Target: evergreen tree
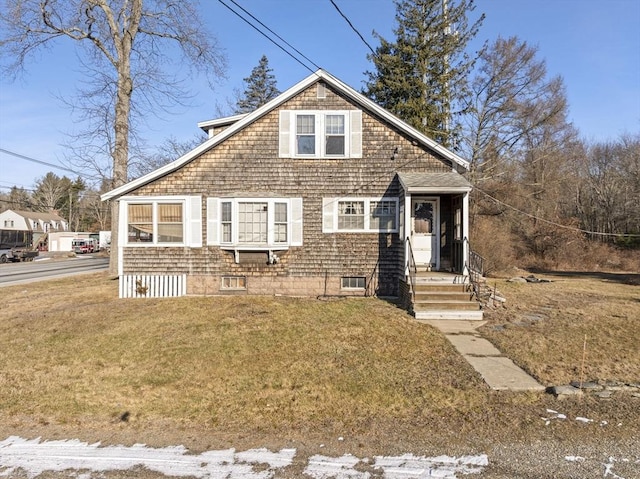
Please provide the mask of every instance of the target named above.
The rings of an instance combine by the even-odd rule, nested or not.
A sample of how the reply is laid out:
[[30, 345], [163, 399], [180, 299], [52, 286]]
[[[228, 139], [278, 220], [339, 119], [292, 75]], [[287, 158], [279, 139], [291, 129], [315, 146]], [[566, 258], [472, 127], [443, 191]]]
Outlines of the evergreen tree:
[[260, 60], [258, 66], [252, 69], [250, 76], [243, 79], [246, 86], [242, 98], [239, 98], [236, 105], [236, 114], [249, 113], [255, 110], [280, 94], [280, 91], [277, 89], [275, 76], [272, 73], [273, 70], [269, 68], [267, 56], [263, 55]]
[[375, 72], [364, 72], [369, 77], [363, 93], [420, 131], [446, 146], [454, 144], [459, 122], [455, 117], [466, 91], [466, 78], [473, 67], [475, 59], [465, 52], [467, 44], [476, 35], [483, 20], [484, 14], [471, 26], [466, 15], [474, 9], [473, 0], [396, 0], [396, 42], [389, 42], [376, 33], [381, 45], [368, 58], [375, 66]]

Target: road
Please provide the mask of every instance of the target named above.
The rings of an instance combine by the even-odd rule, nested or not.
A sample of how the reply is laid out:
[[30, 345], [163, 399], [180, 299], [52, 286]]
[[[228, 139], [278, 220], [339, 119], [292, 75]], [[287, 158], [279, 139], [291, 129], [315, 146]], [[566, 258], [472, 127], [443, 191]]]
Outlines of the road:
[[108, 269], [109, 258], [100, 256], [90, 255], [86, 255], [73, 258], [63, 259], [56, 259], [42, 258], [32, 262], [14, 263], [6, 263], [0, 265], [0, 287], [61, 277], [76, 274], [102, 271]]

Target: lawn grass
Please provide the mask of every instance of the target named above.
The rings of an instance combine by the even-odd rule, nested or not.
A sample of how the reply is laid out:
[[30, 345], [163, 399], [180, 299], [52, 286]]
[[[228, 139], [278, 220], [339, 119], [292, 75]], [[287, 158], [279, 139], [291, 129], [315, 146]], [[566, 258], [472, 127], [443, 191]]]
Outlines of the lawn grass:
[[314, 299], [262, 297], [190, 297], [169, 299], [117, 300], [115, 283], [101, 274], [2, 288], [5, 303], [0, 313], [0, 365], [0, 411], [6, 415], [27, 414], [48, 422], [65, 423], [81, 416], [115, 420], [127, 411], [131, 420], [152, 421], [162, 418], [221, 427], [268, 427], [339, 421], [345, 424], [383, 417], [409, 418], [424, 411], [436, 412], [477, 407], [484, 399], [487, 387], [440, 333], [417, 322], [391, 304], [378, 299], [364, 298], [321, 301]]
[[640, 274], [558, 272], [537, 275], [551, 282], [535, 283], [512, 283], [503, 279], [490, 281], [507, 299], [506, 307], [485, 314], [490, 322], [481, 329], [482, 334], [489, 339], [504, 353], [545, 385], [567, 384], [571, 381], [588, 381], [640, 383]]
[[[610, 402], [587, 397], [559, 404], [550, 394], [491, 391], [441, 333], [381, 299], [365, 298], [327, 300], [275, 297], [191, 297], [168, 299], [117, 299], [117, 283], [101, 273], [1, 288], [0, 325], [0, 435], [73, 437], [124, 444], [143, 442], [157, 446], [183, 443], [196, 450], [225, 447], [249, 447], [301, 445], [316, 436], [318, 445], [333, 437], [333, 454], [345, 453], [335, 438], [349, 434], [367, 447], [367, 454], [447, 449], [458, 443], [460, 451], [501, 443], [570, 437], [577, 442], [591, 438], [592, 431], [568, 421], [546, 428], [541, 418], [549, 408], [571, 415], [604, 420], [625, 426], [598, 430], [599, 437], [634, 437], [640, 424], [636, 398], [617, 394]], [[584, 333], [588, 336], [585, 379], [600, 378], [637, 382], [640, 377], [638, 287], [597, 277], [550, 276], [552, 283], [518, 285], [498, 281], [499, 288], [507, 297], [507, 308], [489, 313], [482, 333], [514, 360], [546, 384], [559, 384], [575, 378], [581, 361]], [[533, 313], [544, 317], [536, 321], [524, 318]]]

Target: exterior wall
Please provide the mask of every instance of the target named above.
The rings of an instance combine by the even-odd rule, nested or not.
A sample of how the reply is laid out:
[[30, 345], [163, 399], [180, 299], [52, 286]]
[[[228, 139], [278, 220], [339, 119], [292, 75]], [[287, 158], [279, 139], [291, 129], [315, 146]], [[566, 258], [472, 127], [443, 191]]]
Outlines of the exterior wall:
[[28, 230], [32, 229], [29, 225], [28, 227], [26, 220], [20, 215], [10, 210], [0, 213], [0, 229], [21, 231]]
[[[278, 254], [281, 261], [270, 266], [258, 259], [249, 263], [235, 264], [233, 254], [218, 247], [204, 246], [200, 248], [174, 247], [123, 247], [123, 274], [188, 273], [188, 292], [202, 294], [210, 292], [220, 294], [220, 275], [235, 275], [247, 277], [247, 292], [315, 295], [344, 293], [340, 288], [340, 276], [366, 277], [368, 291], [384, 296], [398, 296], [398, 279], [403, 271], [404, 251], [403, 238], [397, 233], [322, 233], [322, 197], [400, 197], [400, 186], [395, 174], [399, 171], [426, 172], [451, 171], [451, 165], [413, 144], [411, 140], [363, 110], [363, 158], [329, 159], [298, 159], [278, 157], [279, 110], [273, 110], [240, 132], [176, 171], [136, 190], [135, 195], [202, 195], [203, 240], [206, 245], [206, 197], [270, 196], [303, 198], [303, 245]], [[358, 108], [327, 86], [325, 99], [317, 99], [315, 84], [280, 107], [289, 110], [348, 110]], [[391, 158], [397, 148], [399, 152], [395, 160]]]

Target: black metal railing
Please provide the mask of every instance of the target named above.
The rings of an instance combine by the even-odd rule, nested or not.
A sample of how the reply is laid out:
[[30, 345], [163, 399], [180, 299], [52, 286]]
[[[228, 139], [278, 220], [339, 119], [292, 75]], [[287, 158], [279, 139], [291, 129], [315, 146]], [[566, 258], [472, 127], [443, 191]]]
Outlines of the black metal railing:
[[465, 260], [465, 268], [468, 272], [469, 276], [469, 281], [473, 289], [473, 293], [479, 300], [480, 296], [480, 281], [484, 274], [484, 258], [472, 249], [469, 240], [465, 236], [464, 241], [467, 246], [467, 257]]
[[406, 239], [407, 256], [406, 271], [408, 271], [408, 275], [410, 288], [411, 298], [412, 303], [415, 303], [415, 283], [416, 279], [417, 269], [410, 239], [408, 236]]

